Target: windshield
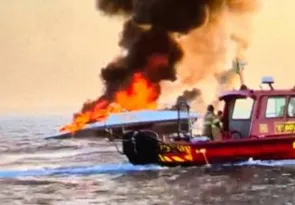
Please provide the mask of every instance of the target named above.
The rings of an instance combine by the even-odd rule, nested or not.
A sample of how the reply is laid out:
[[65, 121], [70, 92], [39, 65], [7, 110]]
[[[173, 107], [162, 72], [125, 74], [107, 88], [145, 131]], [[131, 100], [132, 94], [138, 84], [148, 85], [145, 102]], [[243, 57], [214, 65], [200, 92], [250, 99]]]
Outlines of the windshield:
[[254, 100], [251, 98], [238, 98], [240, 99], [236, 99], [235, 102], [233, 110], [232, 119], [250, 119], [252, 111], [253, 104]]

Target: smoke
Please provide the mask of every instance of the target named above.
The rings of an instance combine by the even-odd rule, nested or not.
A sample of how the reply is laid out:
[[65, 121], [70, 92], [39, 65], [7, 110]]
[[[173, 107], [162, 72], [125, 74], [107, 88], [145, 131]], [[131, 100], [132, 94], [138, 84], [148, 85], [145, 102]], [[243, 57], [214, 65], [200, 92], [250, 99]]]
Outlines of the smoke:
[[125, 15], [131, 17], [137, 24], [144, 25], [144, 24], [155, 25], [158, 27], [162, 27], [165, 31], [174, 32], [186, 33], [193, 29], [203, 25], [205, 21], [208, 17], [208, 9], [214, 11], [219, 9], [225, 1], [215, 0], [181, 0], [183, 1], [175, 0], [108, 0], [97, 0], [97, 8], [105, 14], [110, 16], [115, 15]]
[[[176, 97], [174, 96], [186, 89], [190, 89], [197, 86], [202, 92], [202, 97], [205, 104], [213, 103], [218, 106], [215, 100], [220, 92], [226, 89], [231, 89], [236, 86], [238, 86], [239, 78], [232, 66], [232, 61], [236, 58], [243, 60], [247, 60], [244, 55], [251, 44], [252, 23], [256, 14], [260, 7], [260, 2], [257, 0], [249, 0], [231, 1], [227, 0], [213, 8], [207, 7], [207, 18], [203, 25], [192, 30], [186, 35], [182, 35], [176, 39], [184, 52], [184, 56], [177, 66], [177, 82], [173, 83], [162, 82], [163, 91], [161, 101], [166, 104], [165, 99], [170, 99]], [[204, 111], [205, 105], [198, 105], [195, 109], [199, 111]], [[174, 90], [174, 95], [170, 92]]]
[[127, 51], [127, 55], [123, 55], [118, 57], [101, 70], [100, 76], [105, 86], [105, 90], [104, 95], [94, 101], [89, 101], [84, 104], [80, 112], [86, 112], [95, 109], [95, 107], [104, 109], [107, 104], [102, 105], [101, 101], [114, 102], [115, 93], [120, 90], [124, 90], [128, 88], [135, 73], [142, 73], [145, 77], [152, 85], [156, 93], [157, 93], [154, 100], [157, 100], [161, 93], [161, 91], [159, 83], [164, 80], [172, 81], [176, 80], [176, 74], [175, 65], [182, 57], [182, 51], [180, 47], [170, 35], [167, 31], [159, 27], [153, 27], [147, 30], [138, 27], [132, 20], [127, 20], [123, 26], [122, 37], [119, 44], [123, 49]]
[[95, 2], [98, 4], [96, 5], [98, 9], [104, 12], [105, 14], [110, 15], [130, 15], [133, 9], [133, 0], [100, 0]]
[[113, 93], [119, 89], [124, 88], [124, 85], [129, 85], [128, 81], [133, 74], [138, 72], [145, 73], [148, 80], [154, 83], [158, 83], [163, 80], [169, 80], [173, 81], [176, 80], [176, 73], [174, 65], [182, 58], [182, 50], [164, 29], [154, 27], [146, 31], [136, 27], [132, 21], [127, 21], [122, 32], [122, 40], [120, 41], [120, 45], [125, 48], [128, 52], [127, 56], [123, 56], [111, 63], [106, 67], [101, 70], [101, 77], [106, 86], [106, 95], [110, 98], [112, 97]]
[[[127, 86], [130, 81], [130, 77], [137, 72], [143, 72], [150, 81], [157, 84], [161, 84], [158, 98], [162, 91], [162, 97], [167, 100], [177, 96], [186, 89], [190, 89], [196, 86], [200, 89], [208, 91], [208, 87], [213, 90], [201, 93], [204, 103], [211, 103], [220, 89], [220, 79], [211, 76], [222, 76], [223, 82], [229, 87], [233, 86], [236, 77], [228, 66], [235, 57], [243, 58], [244, 54], [250, 43], [251, 19], [259, 4], [258, 0], [97, 0], [97, 8], [103, 13], [109, 16], [117, 15], [126, 17], [126, 21], [124, 25], [119, 44], [122, 48], [127, 51], [127, 55], [118, 58], [101, 70], [101, 77], [106, 87], [104, 98], [112, 100], [114, 92]], [[177, 32], [179, 35], [172, 35]]]
[[184, 98], [187, 102], [191, 102], [197, 98], [197, 97], [201, 95], [201, 91], [199, 89], [195, 88], [191, 90], [185, 90], [182, 95], [177, 98]]
[[186, 101], [190, 106], [190, 107], [194, 104], [199, 104], [203, 103], [202, 100], [201, 94], [201, 90], [197, 89], [198, 88], [194, 88], [190, 90], [185, 90], [182, 94], [178, 96], [174, 105], [167, 109], [172, 110], [176, 110], [178, 102], [182, 101]]

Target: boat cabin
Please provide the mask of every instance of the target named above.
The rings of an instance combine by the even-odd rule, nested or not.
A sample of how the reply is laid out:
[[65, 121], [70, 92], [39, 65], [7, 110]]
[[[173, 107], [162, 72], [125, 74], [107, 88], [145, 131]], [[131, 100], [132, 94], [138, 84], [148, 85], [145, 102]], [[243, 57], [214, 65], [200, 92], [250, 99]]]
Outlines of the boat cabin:
[[277, 90], [272, 85], [274, 82], [272, 77], [262, 77], [262, 84], [268, 84], [269, 89], [253, 90], [249, 89], [244, 85], [241, 86], [240, 90], [234, 90], [222, 93], [219, 97], [219, 100], [224, 101], [223, 118], [222, 120], [223, 124], [223, 130], [222, 134], [224, 139], [235, 138], [241, 139], [246, 138], [256, 138], [292, 135], [295, 131], [295, 89]]

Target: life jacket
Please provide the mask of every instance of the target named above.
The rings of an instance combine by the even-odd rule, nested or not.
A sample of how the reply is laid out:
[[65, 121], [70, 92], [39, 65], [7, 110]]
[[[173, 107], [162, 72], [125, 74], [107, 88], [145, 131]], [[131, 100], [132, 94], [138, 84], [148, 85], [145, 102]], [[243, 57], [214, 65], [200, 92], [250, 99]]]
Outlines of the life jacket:
[[207, 112], [204, 117], [203, 128], [202, 135], [212, 138], [213, 138], [212, 132], [212, 128], [214, 119], [214, 114], [211, 112]]
[[207, 112], [204, 117], [203, 128], [202, 136], [206, 136], [212, 139], [213, 139], [214, 135], [213, 129], [218, 129], [218, 131], [221, 127], [221, 121], [219, 117], [213, 113], [211, 112]]

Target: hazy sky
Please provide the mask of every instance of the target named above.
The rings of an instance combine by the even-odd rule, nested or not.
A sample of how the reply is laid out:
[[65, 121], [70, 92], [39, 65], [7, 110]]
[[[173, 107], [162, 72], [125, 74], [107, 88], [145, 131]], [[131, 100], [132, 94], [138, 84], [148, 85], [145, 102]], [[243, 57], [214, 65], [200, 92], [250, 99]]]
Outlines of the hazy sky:
[[[98, 77], [100, 67], [108, 62], [115, 54], [119, 32], [121, 28], [121, 21], [114, 19], [110, 20], [101, 16], [95, 8], [95, 1], [67, 0], [52, 0], [48, 1], [32, 0], [0, 0], [0, 81], [0, 92], [1, 96], [0, 107], [0, 113], [6, 113], [23, 111], [30, 112], [37, 112], [49, 110], [61, 111], [61, 107], [71, 107], [73, 111], [79, 109], [82, 102], [89, 98], [94, 98], [100, 94], [101, 88]], [[246, 75], [246, 81], [255, 86], [259, 84], [260, 77], [265, 74], [274, 75], [279, 86], [295, 84], [294, 77], [295, 29], [294, 18], [295, 0], [267, 0], [264, 8], [255, 22], [255, 29], [252, 44], [248, 52], [248, 64]]]
[[275, 79], [277, 87], [288, 86], [294, 87], [295, 83], [293, 76], [295, 75], [295, 64], [293, 60], [295, 51], [295, 25], [293, 20], [295, 17], [294, 11], [295, 7], [295, 0], [265, 0], [263, 9], [257, 16], [254, 26], [253, 39], [249, 49], [247, 52], [248, 65], [246, 75], [246, 80], [253, 85], [258, 85], [260, 79], [262, 75], [273, 75]]
[[112, 58], [117, 47], [118, 32], [122, 28], [116, 19], [112, 20], [101, 17], [99, 13], [95, 8], [94, 1], [68, 0], [52, 0], [48, 1], [30, 0], [0, 0], [1, 4], [0, 9], [0, 74], [1, 78], [0, 85], [0, 91], [1, 95], [0, 108], [1, 112], [34, 111], [44, 110], [48, 107], [72, 106], [78, 109], [82, 103], [88, 98], [93, 98], [99, 95], [100, 87], [98, 76], [100, 67]]

